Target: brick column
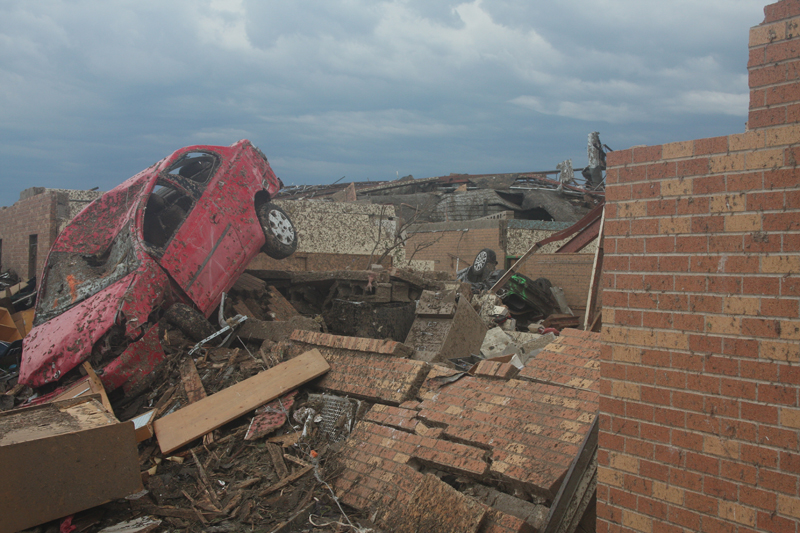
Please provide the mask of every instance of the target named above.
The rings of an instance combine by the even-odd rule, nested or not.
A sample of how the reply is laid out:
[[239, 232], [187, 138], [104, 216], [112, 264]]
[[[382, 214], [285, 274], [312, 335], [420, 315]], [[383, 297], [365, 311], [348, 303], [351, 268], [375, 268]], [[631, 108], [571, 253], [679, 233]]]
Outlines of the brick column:
[[598, 504], [598, 532], [643, 532], [647, 533], [772, 531], [797, 533], [800, 519], [800, 289], [800, 150], [800, 0], [787, 0], [765, 7], [766, 20], [751, 30], [749, 63], [751, 95], [748, 129], [746, 133], [612, 152], [608, 158], [604, 293]]

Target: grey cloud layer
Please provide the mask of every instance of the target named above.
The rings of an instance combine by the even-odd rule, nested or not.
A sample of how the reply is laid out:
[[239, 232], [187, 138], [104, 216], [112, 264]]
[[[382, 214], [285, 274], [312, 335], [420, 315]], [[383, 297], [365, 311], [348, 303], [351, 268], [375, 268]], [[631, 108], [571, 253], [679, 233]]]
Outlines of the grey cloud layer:
[[380, 2], [349, 0], [270, 2], [242, 0], [109, 2], [6, 1], [0, 8], [0, 135], [2, 206], [14, 203], [21, 189], [34, 185], [108, 189], [177, 148], [189, 144], [229, 144], [245, 136], [262, 148], [286, 183], [328, 182], [345, 175], [352, 180], [387, 179], [411, 173], [418, 177], [450, 173], [548, 169], [569, 156], [583, 165], [585, 134], [599, 129], [605, 143], [620, 148], [743, 131], [748, 99], [746, 69], [748, 28], [764, 19], [761, 0], [670, 1], [610, 0], [432, 2], [419, 0]]

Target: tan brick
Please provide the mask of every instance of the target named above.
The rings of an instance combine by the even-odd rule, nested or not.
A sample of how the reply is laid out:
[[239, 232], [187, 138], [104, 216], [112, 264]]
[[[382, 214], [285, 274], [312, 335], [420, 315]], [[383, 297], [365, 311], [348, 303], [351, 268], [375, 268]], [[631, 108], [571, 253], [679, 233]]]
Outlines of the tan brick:
[[800, 340], [800, 321], [796, 320], [780, 320], [780, 326], [781, 330], [780, 337], [782, 339]]
[[683, 505], [684, 501], [684, 490], [677, 487], [669, 486], [661, 482], [654, 481], [652, 485], [652, 494], [654, 498], [679, 505]]
[[739, 445], [737, 442], [712, 436], [705, 436], [703, 448], [706, 453], [723, 457], [737, 459], [739, 456]]
[[794, 124], [790, 125], [771, 128], [765, 131], [765, 139], [767, 147], [781, 146], [793, 144], [800, 142], [800, 125]]
[[756, 130], [740, 134], [734, 134], [729, 136], [729, 150], [733, 151], [756, 150], [765, 147], [765, 138], [763, 130]]
[[629, 344], [637, 346], [657, 346], [657, 341], [655, 332], [648, 330], [631, 329], [629, 335]]
[[661, 183], [661, 192], [662, 196], [668, 196], [687, 195], [692, 193], [692, 181], [687, 179], [673, 179], [669, 180], [663, 180]]
[[760, 231], [762, 227], [762, 218], [761, 214], [737, 214], [733, 215], [726, 215], [724, 218], [724, 232], [751, 232]]
[[731, 315], [759, 315], [760, 303], [759, 298], [752, 297], [732, 296], [726, 296], [723, 301], [723, 313]]
[[745, 156], [742, 152], [737, 154], [733, 154], [714, 156], [710, 158], [709, 167], [710, 173], [721, 173], [744, 170], [745, 166]]
[[404, 464], [408, 462], [411, 458], [410, 456], [399, 452], [393, 457], [393, 461], [396, 462]]
[[765, 256], [761, 258], [761, 273], [770, 273], [793, 274], [800, 273], [800, 256], [796, 255], [773, 255], [769, 256]]
[[668, 218], [664, 218], [659, 221], [659, 230], [662, 235], [691, 233], [691, 217], [670, 217]]
[[656, 334], [656, 339], [654, 345], [655, 346], [663, 348], [676, 349], [688, 349], [688, 337], [684, 333], [668, 331], [658, 331]]
[[735, 212], [745, 211], [746, 207], [746, 193], [739, 193], [737, 194], [728, 194], [711, 197], [709, 201], [709, 211], [712, 213]]
[[719, 500], [719, 517], [725, 519], [745, 525], [754, 526], [756, 522], [756, 514], [753, 509], [724, 500]]
[[523, 429], [526, 433], [537, 434], [541, 433], [542, 432], [544, 428], [540, 425], [534, 424], [526, 424], [523, 428]]
[[779, 361], [796, 362], [800, 361], [800, 344], [793, 342], [784, 342], [762, 341], [761, 340], [760, 351], [761, 358]]
[[633, 202], [619, 203], [617, 211], [618, 217], [623, 218], [642, 217], [646, 215], [646, 211], [647, 203], [638, 201], [640, 202]]
[[623, 525], [634, 530], [646, 533], [652, 533], [653, 519], [644, 515], [625, 509], [622, 515], [622, 521]]
[[780, 421], [782, 426], [785, 427], [797, 429], [800, 429], [800, 409], [791, 408], [787, 407], [780, 407]]
[[452, 415], [459, 415], [464, 410], [460, 407], [455, 405], [450, 405], [446, 410], [445, 412]]
[[641, 352], [639, 348], [630, 346], [614, 346], [612, 349], [612, 359], [616, 361], [635, 363], [641, 363]]
[[[619, 487], [623, 487], [624, 476], [621, 472], [602, 466], [598, 466], [598, 483]], [[494, 471], [498, 462], [494, 462], [492, 468]]]
[[494, 461], [491, 466], [491, 470], [499, 473], [503, 473], [508, 469], [510, 465], [504, 462], [498, 461]]
[[639, 471], [639, 460], [634, 457], [613, 452], [609, 452], [609, 464], [611, 467], [631, 473], [637, 474]]
[[705, 330], [710, 333], [717, 334], [731, 334], [735, 335], [741, 333], [741, 319], [737, 317], [723, 316], [705, 316]]
[[526, 450], [525, 445], [518, 443], [509, 443], [505, 448], [505, 450], [511, 453], [516, 454], [524, 454]]
[[786, 22], [782, 21], [774, 24], [753, 27], [750, 31], [749, 42], [749, 47], [755, 47], [786, 39]]
[[602, 331], [602, 337], [604, 342], [613, 343], [618, 343], [631, 344], [628, 341], [630, 332], [630, 328], [613, 326], [603, 326]]
[[575, 432], [580, 430], [584, 426], [576, 422], [564, 420], [560, 423], [558, 427], [566, 431], [571, 431]]
[[693, 141], [685, 141], [681, 142], [668, 143], [662, 146], [662, 158], [666, 160], [668, 159], [687, 158], [693, 156]]
[[779, 494], [778, 497], [778, 513], [800, 519], [800, 498]]
[[780, 149], [774, 149], [770, 150], [762, 150], [751, 152], [746, 154], [746, 169], [750, 170], [778, 168], [784, 165], [784, 150]]
[[640, 400], [640, 388], [637, 384], [622, 382], [614, 382], [612, 385], [612, 395], [620, 398], [624, 398], [636, 400]]

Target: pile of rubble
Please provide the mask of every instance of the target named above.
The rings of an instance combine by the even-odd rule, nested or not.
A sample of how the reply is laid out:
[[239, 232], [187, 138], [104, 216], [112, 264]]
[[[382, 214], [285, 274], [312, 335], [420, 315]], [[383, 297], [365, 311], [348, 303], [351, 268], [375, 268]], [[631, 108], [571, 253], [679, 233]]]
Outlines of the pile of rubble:
[[10, 532], [39, 525], [38, 530], [127, 532], [179, 529], [193, 531], [462, 531], [489, 532], [578, 530], [582, 519], [593, 524], [599, 371], [599, 334], [564, 328], [559, 336], [517, 331], [504, 319], [509, 311], [490, 291], [475, 295], [470, 284], [410, 271], [377, 269], [368, 271], [279, 273], [253, 271], [243, 275], [223, 301], [221, 316], [240, 316], [237, 326], [199, 328], [208, 334], [161, 320], [158, 339], [169, 361], [145, 390], [107, 393], [89, 361], [80, 366], [82, 377], [50, 394], [4, 380], [4, 407], [18, 406], [0, 414], [0, 452], [6, 480], [0, 506], [4, 517], [0, 530]]

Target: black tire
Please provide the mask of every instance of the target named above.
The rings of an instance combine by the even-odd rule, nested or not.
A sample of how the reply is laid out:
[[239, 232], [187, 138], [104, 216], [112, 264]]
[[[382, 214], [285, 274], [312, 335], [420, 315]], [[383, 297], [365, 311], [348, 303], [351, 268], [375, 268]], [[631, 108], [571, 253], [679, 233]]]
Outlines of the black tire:
[[268, 203], [261, 206], [258, 210], [258, 217], [265, 235], [266, 242], [262, 249], [263, 252], [274, 259], [282, 259], [288, 257], [294, 253], [297, 247], [298, 240], [297, 233], [291, 220], [287, 214], [279, 207], [271, 203]]
[[479, 277], [483, 277], [483, 274], [492, 272], [497, 263], [496, 254], [492, 249], [485, 248], [478, 253], [475, 258], [472, 265], [472, 269], [475, 275]]
[[168, 309], [164, 316], [168, 323], [172, 324], [183, 332], [188, 337], [193, 341], [198, 342], [212, 335], [215, 331], [207, 319], [197, 310], [183, 303], [176, 303]]

